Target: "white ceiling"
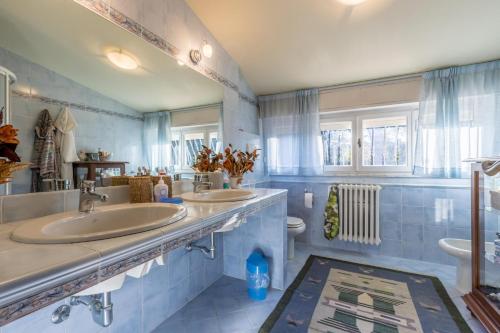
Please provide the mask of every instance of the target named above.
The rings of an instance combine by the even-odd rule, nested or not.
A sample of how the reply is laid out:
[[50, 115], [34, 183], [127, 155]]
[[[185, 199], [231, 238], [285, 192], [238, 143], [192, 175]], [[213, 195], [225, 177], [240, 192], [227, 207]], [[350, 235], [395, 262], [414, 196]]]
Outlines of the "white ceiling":
[[[138, 111], [146, 112], [187, 107], [221, 102], [223, 97], [223, 87], [186, 66], [180, 67], [175, 60], [141, 39], [70, 0], [9, 0], [0, 2], [0, 46], [27, 59], [118, 101]], [[105, 50], [120, 48], [134, 55], [140, 61], [140, 66], [137, 70], [127, 71], [116, 68], [106, 59]]]
[[337, 84], [419, 72], [445, 66], [472, 63], [500, 58], [500, 0], [368, 0], [363, 4], [353, 7], [346, 6], [335, 0], [187, 0], [191, 7], [218, 40], [239, 64], [255, 93], [266, 94], [303, 88]]

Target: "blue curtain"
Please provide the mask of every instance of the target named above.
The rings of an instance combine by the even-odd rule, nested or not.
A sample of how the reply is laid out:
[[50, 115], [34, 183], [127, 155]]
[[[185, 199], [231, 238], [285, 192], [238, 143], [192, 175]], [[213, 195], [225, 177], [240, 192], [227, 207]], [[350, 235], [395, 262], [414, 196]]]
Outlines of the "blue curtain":
[[167, 169], [172, 165], [171, 150], [171, 117], [170, 112], [166, 111], [160, 112], [146, 113], [144, 118], [143, 141], [143, 148], [144, 158], [150, 170], [155, 171], [158, 169]]
[[424, 74], [422, 86], [417, 133], [414, 169], [414, 174], [424, 176], [448, 178], [464, 178], [469, 176], [469, 163], [464, 162], [464, 159], [500, 155], [500, 139], [499, 135], [500, 121], [500, 60], [481, 64], [455, 67], [428, 72]]
[[289, 93], [259, 97], [259, 105], [265, 148], [265, 161], [266, 169], [269, 175], [300, 175], [304, 176], [317, 175], [323, 173], [323, 165], [322, 148], [319, 113], [319, 89], [311, 89]]

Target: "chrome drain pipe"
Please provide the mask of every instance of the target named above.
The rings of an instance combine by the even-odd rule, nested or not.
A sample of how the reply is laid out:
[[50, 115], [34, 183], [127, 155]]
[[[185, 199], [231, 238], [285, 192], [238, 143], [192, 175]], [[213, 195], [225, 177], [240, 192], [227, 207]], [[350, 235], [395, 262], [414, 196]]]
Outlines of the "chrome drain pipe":
[[93, 320], [102, 327], [106, 327], [110, 326], [113, 320], [113, 304], [111, 301], [111, 292], [106, 292], [97, 295], [83, 296], [74, 296], [70, 298], [70, 306], [84, 305], [91, 311]]
[[193, 250], [197, 250], [201, 251], [204, 255], [206, 257], [211, 260], [214, 260], [216, 256], [215, 255], [215, 233], [211, 231], [210, 236], [210, 245], [209, 247], [197, 245], [194, 243], [190, 243], [185, 246], [185, 250], [189, 252]]

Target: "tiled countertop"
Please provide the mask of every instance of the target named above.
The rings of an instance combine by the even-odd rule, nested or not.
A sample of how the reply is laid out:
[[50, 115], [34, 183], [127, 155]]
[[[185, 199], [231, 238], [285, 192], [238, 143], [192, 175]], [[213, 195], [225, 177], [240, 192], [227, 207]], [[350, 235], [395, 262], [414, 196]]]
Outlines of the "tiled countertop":
[[184, 244], [200, 238], [219, 228], [227, 219], [237, 214], [243, 217], [286, 198], [286, 190], [256, 189], [257, 197], [247, 201], [220, 203], [185, 203], [188, 215], [183, 220], [164, 227], [145, 232], [103, 240], [70, 244], [24, 244], [10, 240], [10, 232], [24, 221], [0, 224], [0, 326], [89, 287]]

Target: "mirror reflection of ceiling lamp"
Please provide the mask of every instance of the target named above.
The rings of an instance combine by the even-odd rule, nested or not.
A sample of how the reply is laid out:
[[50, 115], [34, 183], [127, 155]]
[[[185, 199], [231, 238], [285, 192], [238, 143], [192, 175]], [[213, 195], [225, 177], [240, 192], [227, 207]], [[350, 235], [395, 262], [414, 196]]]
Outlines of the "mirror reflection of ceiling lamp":
[[106, 55], [109, 61], [116, 66], [122, 69], [128, 70], [132, 70], [137, 69], [139, 65], [137, 61], [131, 56], [125, 53], [121, 50], [117, 50], [119, 51], [111, 51], [106, 53]]

